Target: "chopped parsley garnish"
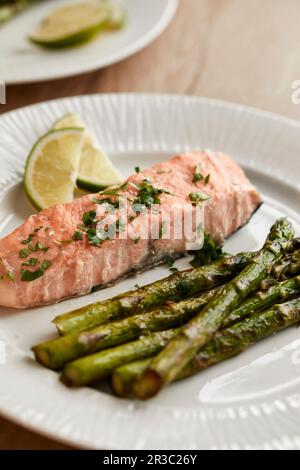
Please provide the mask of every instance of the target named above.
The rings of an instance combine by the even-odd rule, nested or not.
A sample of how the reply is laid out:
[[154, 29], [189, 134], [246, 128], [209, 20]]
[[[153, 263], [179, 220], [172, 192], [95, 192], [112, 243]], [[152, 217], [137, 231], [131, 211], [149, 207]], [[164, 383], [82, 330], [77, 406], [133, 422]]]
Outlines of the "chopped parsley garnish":
[[197, 183], [198, 182], [204, 180], [204, 185], [206, 185], [209, 183], [210, 179], [210, 174], [208, 174], [204, 177], [202, 173], [201, 174], [201, 169], [200, 164], [196, 166], [194, 172], [193, 183]]
[[[98, 246], [102, 244], [106, 240], [112, 237], [116, 232], [125, 231], [125, 223], [120, 219], [115, 222], [108, 227], [104, 229], [102, 229], [101, 233], [97, 233], [96, 226], [98, 222], [95, 218], [97, 213], [94, 210], [84, 213], [82, 218], [84, 225], [79, 225], [79, 228], [85, 232], [87, 236], [89, 244], [93, 246]], [[83, 235], [80, 231], [76, 233], [80, 233]]]
[[103, 241], [103, 240], [99, 238], [96, 234], [88, 234], [89, 244], [92, 246], [99, 246]]
[[7, 279], [10, 280], [14, 280], [15, 278], [14, 274], [10, 271], [8, 271], [6, 275]]
[[120, 191], [126, 188], [128, 184], [127, 182], [126, 182], [121, 185], [117, 187], [105, 190], [100, 192], [99, 195], [118, 196]]
[[99, 198], [94, 198], [92, 201], [97, 204], [108, 204], [115, 208], [115, 209], [119, 208], [119, 201], [114, 201], [109, 198], [97, 199]]
[[160, 204], [160, 200], [159, 195], [164, 194], [162, 193], [168, 194], [172, 194], [170, 191], [153, 187], [151, 183], [150, 184], [147, 180], [143, 180], [143, 182], [139, 185], [130, 182], [130, 185], [139, 191], [139, 195], [137, 197], [133, 202], [133, 204], [140, 204], [146, 206], [144, 207], [149, 207], [154, 204]]
[[202, 176], [200, 164], [195, 167], [195, 168], [193, 180], [194, 183], [201, 181], [203, 178], [203, 174]]
[[134, 244], [138, 244], [140, 240], [140, 237], [136, 237], [132, 239], [132, 240]]
[[39, 242], [37, 242], [34, 247], [32, 251], [44, 251], [44, 252], [48, 251], [49, 247], [45, 246], [43, 243]]
[[208, 184], [210, 180], [210, 176], [212, 175], [208, 174], [205, 178], [204, 180], [204, 184], [207, 185]]
[[51, 265], [52, 264], [50, 260], [45, 260], [42, 262], [41, 269], [47, 270], [45, 269], [48, 269]]
[[33, 266], [38, 265], [36, 264], [40, 261], [36, 258], [31, 258], [26, 262], [22, 263], [22, 266]]
[[78, 241], [83, 240], [83, 233], [79, 231], [74, 231], [76, 232], [72, 235], [72, 239], [75, 241]]
[[140, 167], [138, 166], [135, 167], [135, 171], [138, 175], [140, 172]]
[[90, 226], [94, 224], [95, 224], [96, 211], [92, 210], [91, 211], [85, 212], [82, 217], [82, 220], [85, 226]]
[[178, 267], [177, 269], [174, 265], [174, 259], [172, 257], [168, 256], [167, 256], [164, 258], [165, 262], [169, 268], [169, 269], [171, 272], [175, 272], [178, 271]]
[[32, 240], [34, 236], [34, 234], [30, 234], [27, 239], [21, 241], [22, 244], [26, 245], [30, 243], [31, 243]]
[[35, 271], [31, 271], [23, 269], [21, 269], [21, 281], [28, 282], [34, 281], [44, 275], [45, 272], [51, 265], [52, 264], [50, 260], [44, 260], [41, 265], [40, 268]]
[[29, 256], [30, 252], [30, 250], [26, 249], [21, 249], [19, 252], [19, 257], [25, 259], [23, 258], [27, 258]]
[[209, 234], [204, 233], [204, 242], [203, 246], [200, 250], [196, 251], [193, 259], [190, 264], [194, 267], [204, 266], [225, 256], [227, 254], [223, 250], [222, 246], [216, 244]]
[[193, 205], [197, 205], [202, 202], [209, 200], [211, 198], [206, 193], [202, 192], [194, 192], [189, 194], [189, 198]]

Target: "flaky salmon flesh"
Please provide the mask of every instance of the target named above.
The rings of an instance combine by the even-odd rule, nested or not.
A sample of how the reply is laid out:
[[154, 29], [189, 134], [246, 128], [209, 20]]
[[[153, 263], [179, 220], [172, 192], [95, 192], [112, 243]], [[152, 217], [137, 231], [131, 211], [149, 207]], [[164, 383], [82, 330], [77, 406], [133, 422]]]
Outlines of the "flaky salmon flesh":
[[[89, 294], [95, 286], [103, 287], [134, 271], [148, 267], [164, 260], [166, 256], [178, 257], [186, 252], [188, 239], [184, 233], [179, 237], [163, 235], [153, 237], [149, 229], [145, 236], [140, 236], [140, 229], [145, 227], [150, 216], [159, 218], [162, 232], [164, 220], [169, 220], [169, 215], [172, 210], [176, 221], [196, 208], [198, 195], [204, 208], [204, 229], [218, 242], [229, 236], [248, 221], [261, 202], [260, 195], [245, 175], [242, 169], [228, 156], [221, 153], [203, 152], [198, 151], [175, 156], [170, 160], [134, 174], [127, 179], [127, 183], [116, 189], [97, 194], [87, 195], [75, 200], [71, 203], [55, 205], [29, 217], [22, 225], [0, 241], [0, 306], [22, 308], [55, 303], [67, 298]], [[132, 215], [130, 207], [126, 212], [127, 222], [131, 234], [125, 237], [101, 238], [94, 225], [103, 217], [103, 204], [110, 203], [118, 211], [117, 195], [130, 203], [141, 203], [145, 209]], [[115, 227], [121, 234], [121, 224], [117, 221]], [[152, 211], [150, 203], [155, 203], [158, 210]]]

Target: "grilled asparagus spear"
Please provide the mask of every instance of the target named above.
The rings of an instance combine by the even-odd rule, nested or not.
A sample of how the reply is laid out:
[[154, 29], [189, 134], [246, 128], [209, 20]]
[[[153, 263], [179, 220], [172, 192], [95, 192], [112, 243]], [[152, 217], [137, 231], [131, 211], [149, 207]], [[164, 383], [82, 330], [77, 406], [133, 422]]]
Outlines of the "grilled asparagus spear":
[[[118, 321], [95, 327], [84, 332], [77, 332], [37, 345], [32, 348], [37, 360], [46, 367], [53, 369], [59, 369], [69, 362], [79, 357], [137, 339], [142, 335], [146, 335], [153, 332], [175, 327], [182, 325], [188, 321], [211, 300], [218, 290], [214, 289], [197, 297], [176, 303], [171, 303], [146, 313], [132, 316]], [[261, 311], [278, 302], [284, 300], [300, 293], [300, 276], [272, 285], [267, 292], [260, 292], [244, 301], [240, 307], [229, 315], [222, 326], [223, 328], [252, 314]]]
[[171, 303], [149, 312], [142, 314], [136, 315], [117, 321], [96, 327], [83, 332], [77, 332], [34, 346], [32, 349], [37, 360], [45, 366], [54, 369], [58, 369], [62, 367], [67, 363], [82, 356], [89, 354], [137, 339], [142, 335], [147, 335], [153, 332], [184, 325], [193, 315], [207, 304], [215, 294], [217, 290], [213, 290], [205, 293], [198, 297], [176, 303]]
[[265, 292], [260, 291], [255, 295], [246, 300], [226, 318], [222, 326], [224, 328], [246, 317], [266, 309], [274, 304], [296, 296], [300, 295], [300, 276], [296, 276], [296, 277], [274, 284]]
[[[272, 273], [275, 278], [280, 279], [284, 279], [300, 273], [300, 250], [296, 248], [293, 252], [288, 254], [273, 268]], [[292, 241], [295, 243], [300, 239], [296, 239]]]
[[165, 331], [153, 333], [138, 340], [122, 345], [79, 359], [70, 363], [65, 367], [61, 378], [64, 383], [75, 386], [88, 384], [102, 380], [111, 375], [113, 370], [123, 364], [142, 358], [146, 358], [158, 353], [174, 336], [178, 332], [177, 328]]
[[224, 258], [208, 265], [200, 268], [177, 272], [166, 278], [140, 288], [136, 290], [130, 291], [108, 300], [91, 304], [80, 309], [58, 316], [53, 320], [60, 334], [64, 335], [77, 331], [83, 331], [95, 326], [130, 316], [139, 313], [151, 310], [163, 304], [169, 300], [177, 301], [197, 294], [231, 278], [243, 269], [256, 254], [251, 253], [244, 253], [231, 257]]
[[[265, 311], [254, 315], [249, 318], [242, 321], [217, 333], [214, 339], [207, 345], [199, 351], [196, 355], [185, 367], [180, 373], [176, 379], [181, 379], [194, 374], [208, 367], [241, 353], [251, 345], [300, 321], [300, 297], [282, 304], [276, 305]], [[127, 397], [134, 395], [135, 384], [149, 366], [151, 362], [150, 358], [129, 363], [118, 368], [113, 372], [112, 381], [113, 390], [118, 396]], [[140, 393], [140, 386], [137, 391]]]
[[225, 285], [200, 313], [191, 320], [180, 331], [151, 363], [136, 384], [136, 391], [139, 398], [145, 399], [155, 395], [166, 384], [174, 380], [197, 353], [201, 347], [206, 346], [220, 328], [228, 316], [244, 299], [258, 288], [260, 283], [271, 271], [274, 266], [285, 254], [295, 233], [288, 219], [279, 219], [272, 227], [265, 243], [262, 249], [239, 275]]

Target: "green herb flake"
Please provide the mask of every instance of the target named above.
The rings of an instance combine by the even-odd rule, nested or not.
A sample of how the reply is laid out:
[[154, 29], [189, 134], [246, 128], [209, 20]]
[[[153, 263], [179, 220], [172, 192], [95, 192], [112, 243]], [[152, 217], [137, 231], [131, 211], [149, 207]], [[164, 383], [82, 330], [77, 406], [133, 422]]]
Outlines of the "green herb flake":
[[227, 254], [223, 250], [222, 245], [217, 245], [208, 233], [204, 233], [204, 243], [202, 248], [194, 253], [194, 257], [190, 264], [194, 267], [198, 267], [206, 265], [221, 258]]
[[[96, 228], [94, 227], [92, 227], [88, 229], [87, 228], [86, 232], [88, 239], [88, 243], [92, 246], [98, 246], [102, 243], [105, 238], [101, 239], [100, 236], [99, 238], [96, 232]], [[107, 236], [106, 237], [107, 239]]]
[[138, 166], [135, 167], [135, 171], [138, 175], [140, 172], [140, 167]]
[[211, 198], [206, 193], [202, 192], [194, 192], [189, 194], [189, 198], [193, 205], [197, 205], [202, 202], [209, 200]]
[[50, 247], [45, 246], [42, 242], [37, 242], [35, 245], [33, 252], [34, 251], [42, 251], [47, 252], [49, 248]]
[[209, 174], [205, 177], [204, 182], [205, 186], [206, 185], [210, 182], [210, 178], [212, 176]]
[[175, 272], [179, 270], [174, 266], [174, 259], [170, 256], [166, 256], [164, 259], [165, 262], [169, 268], [169, 269], [171, 272]]
[[35, 271], [31, 271], [23, 269], [21, 269], [21, 281], [26, 282], [30, 282], [35, 280], [39, 278], [44, 275], [45, 272], [51, 265], [52, 264], [50, 260], [44, 260], [42, 263], [40, 268]]
[[82, 217], [83, 224], [86, 226], [90, 226], [94, 224], [95, 224], [96, 211], [92, 210], [91, 211], [85, 212]]
[[50, 260], [45, 260], [42, 262], [41, 269], [45, 270], [49, 268], [51, 265], [52, 264]]
[[26, 249], [21, 249], [19, 252], [19, 257], [25, 259], [23, 258], [27, 258], [29, 256], [30, 250]]
[[39, 261], [38, 258], [31, 258], [26, 262], [22, 263], [22, 266], [36, 266]]
[[6, 274], [7, 279], [13, 281], [15, 278], [14, 274], [10, 271], [9, 270]]
[[193, 183], [195, 183], [201, 181], [203, 179], [203, 175], [201, 173], [201, 168], [200, 164], [196, 166], [195, 167], [193, 179]]
[[76, 232], [72, 235], [72, 239], [75, 241], [78, 241], [83, 240], [83, 233], [79, 231], [74, 231]]
[[119, 208], [119, 201], [114, 201], [109, 198], [97, 199], [99, 198], [93, 198], [92, 201], [93, 202], [96, 204], [100, 205], [103, 204], [108, 204], [112, 206], [116, 209]]
[[32, 241], [34, 234], [30, 234], [27, 239], [21, 241], [22, 244], [26, 245], [30, 243]]
[[126, 182], [121, 185], [120, 186], [105, 190], [104, 190], [99, 193], [102, 197], [102, 195], [114, 196], [118, 196], [120, 191], [126, 188], [128, 184], [127, 182]]
[[134, 237], [136, 238], [132, 238], [134, 239], [132, 240], [134, 244], [138, 244], [140, 240], [140, 237]]

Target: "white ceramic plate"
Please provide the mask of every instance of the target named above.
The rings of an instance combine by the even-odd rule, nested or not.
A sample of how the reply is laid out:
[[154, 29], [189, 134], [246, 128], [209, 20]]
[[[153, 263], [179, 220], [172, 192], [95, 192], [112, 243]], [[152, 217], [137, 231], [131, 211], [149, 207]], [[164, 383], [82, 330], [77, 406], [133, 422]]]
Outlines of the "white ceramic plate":
[[[92, 295], [64, 302], [59, 305], [23, 311], [0, 309], [0, 338], [6, 346], [6, 363], [0, 366], [0, 412], [7, 417], [38, 432], [80, 447], [124, 449], [269, 448], [300, 448], [299, 428], [300, 410], [300, 344], [299, 329], [292, 328], [255, 346], [240, 356], [214, 367], [194, 377], [166, 388], [160, 396], [146, 403], [117, 399], [105, 390], [100, 392], [87, 388], [72, 391], [61, 384], [56, 373], [46, 370], [34, 362], [30, 349], [32, 345], [54, 335], [54, 329], [50, 322], [55, 315], [83, 305], [93, 300], [106, 298], [139, 284], [147, 283], [169, 274], [167, 268], [160, 267]], [[71, 110], [79, 113], [96, 134], [125, 176], [136, 166], [146, 167], [164, 159], [176, 152], [199, 148], [210, 148], [229, 152], [242, 164], [253, 181], [262, 192], [265, 203], [254, 216], [249, 224], [227, 241], [226, 250], [233, 252], [258, 248], [262, 243], [273, 221], [282, 214], [289, 216], [300, 234], [300, 217], [299, 213], [300, 191], [299, 179], [300, 169], [300, 124], [274, 115], [233, 105], [196, 98], [156, 95], [139, 95], [129, 94], [78, 97], [43, 103], [3, 115], [0, 119], [1, 146], [0, 150], [1, 176], [0, 228], [2, 237], [23, 221], [33, 211], [24, 196], [20, 181], [25, 158], [33, 142], [52, 125], [57, 118]], [[186, 266], [187, 261], [179, 261], [178, 266]]]
[[9, 84], [21, 83], [55, 79], [78, 74], [101, 68], [124, 59], [145, 47], [157, 37], [167, 26], [176, 12], [178, 0], [153, 0], [149, 1], [133, 0], [117, 0], [123, 2], [127, 16], [127, 25], [122, 31], [103, 34], [88, 44], [79, 47], [57, 51], [50, 51], [31, 44], [27, 39], [28, 34], [33, 31], [46, 14], [62, 4], [66, 4], [69, 0], [54, 0], [42, 2], [24, 12], [0, 28], [0, 79]]

